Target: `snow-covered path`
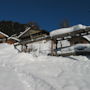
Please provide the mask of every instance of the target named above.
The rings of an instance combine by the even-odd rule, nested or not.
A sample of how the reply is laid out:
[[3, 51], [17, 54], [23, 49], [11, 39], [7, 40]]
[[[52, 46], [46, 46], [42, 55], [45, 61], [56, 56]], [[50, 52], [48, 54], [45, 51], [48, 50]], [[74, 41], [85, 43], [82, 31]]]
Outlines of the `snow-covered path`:
[[0, 90], [90, 90], [90, 57], [82, 56], [75, 56], [63, 57], [59, 57], [43, 56], [41, 55], [37, 57], [32, 56], [34, 55], [22, 53], [17, 53], [16, 49], [15, 51], [13, 47], [14, 46], [11, 46], [3, 44], [3, 45], [0, 46], [0, 66]]

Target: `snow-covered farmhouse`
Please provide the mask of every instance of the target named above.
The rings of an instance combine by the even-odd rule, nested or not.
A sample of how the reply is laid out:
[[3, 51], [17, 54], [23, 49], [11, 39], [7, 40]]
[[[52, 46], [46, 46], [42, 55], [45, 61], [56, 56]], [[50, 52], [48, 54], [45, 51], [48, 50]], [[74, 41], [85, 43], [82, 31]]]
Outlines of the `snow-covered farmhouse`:
[[[39, 30], [41, 29], [37, 30], [39, 29], [33, 29], [30, 27], [27, 28], [27, 29], [18, 36], [18, 38], [20, 41], [14, 45], [16, 49], [17, 49], [21, 52], [27, 52], [34, 51], [38, 51], [39, 49], [39, 52], [44, 50], [41, 49], [42, 46], [43, 48], [45, 45], [45, 43], [47, 43], [50, 37], [49, 36], [49, 32], [44, 30]], [[18, 49], [18, 46], [22, 47]], [[45, 48], [46, 50], [46, 47]]]
[[[89, 34], [90, 34], [90, 27], [89, 26], [85, 26], [80, 24], [79, 25], [76, 25], [68, 28], [61, 28], [61, 29], [58, 29], [51, 32], [50, 32], [50, 36], [52, 39], [56, 40], [56, 47], [53, 47], [53, 46], [55, 46], [55, 45], [52, 45], [52, 50], [53, 52], [52, 52], [52, 55], [54, 53], [57, 54], [58, 53], [58, 49], [60, 51], [60, 55], [62, 53], [62, 54], [65, 54], [65, 53], [72, 53], [75, 52], [76, 55], [76, 52], [82, 52], [83, 51], [83, 52], [88, 52], [90, 54], [90, 51], [86, 51], [84, 50], [84, 51], [81, 49], [81, 46], [82, 48], [88, 45], [87, 44], [89, 44], [88, 46], [90, 46], [90, 39], [89, 38], [90, 38]], [[80, 48], [80, 50], [76, 50], [76, 46], [74, 46], [79, 44], [79, 46], [77, 46], [78, 48]], [[68, 43], [65, 43], [66, 40]], [[71, 48], [73, 48], [73, 52]], [[84, 46], [82, 46], [83, 44]], [[82, 50], [82, 51], [80, 51], [80, 50]], [[64, 42], [64, 44], [63, 43]], [[55, 43], [54, 43], [55, 44]], [[74, 47], [75, 47], [75, 48]], [[56, 50], [55, 50], [56, 49]]]
[[[89, 37], [90, 39], [89, 33], [90, 35], [90, 28], [89, 26], [85, 26], [80, 24], [79, 25], [71, 26], [73, 27], [63, 28], [51, 31], [50, 33], [44, 30], [33, 29], [29, 27], [23, 32], [18, 36], [18, 40], [21, 40], [17, 42], [19, 43], [14, 44], [15, 48], [20, 52], [35, 52], [48, 54], [53, 55], [59, 55], [74, 54], [75, 54], [75, 56], [78, 51], [81, 55], [83, 51], [85, 53], [90, 53], [90, 51], [88, 48], [88, 52], [85, 47], [88, 47], [89, 49], [90, 45], [90, 41]], [[83, 50], [83, 46], [84, 48], [86, 50]], [[19, 46], [20, 48], [17, 47]]]

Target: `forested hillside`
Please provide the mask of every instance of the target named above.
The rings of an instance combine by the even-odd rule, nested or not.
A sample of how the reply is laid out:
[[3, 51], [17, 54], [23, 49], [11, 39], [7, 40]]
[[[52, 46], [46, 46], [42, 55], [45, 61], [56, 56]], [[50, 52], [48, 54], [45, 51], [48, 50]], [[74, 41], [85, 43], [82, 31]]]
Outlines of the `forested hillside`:
[[14, 34], [18, 34], [23, 31], [25, 30], [25, 24], [21, 24], [17, 22], [7, 21], [0, 21], [0, 31], [1, 31], [9, 35], [10, 36]]

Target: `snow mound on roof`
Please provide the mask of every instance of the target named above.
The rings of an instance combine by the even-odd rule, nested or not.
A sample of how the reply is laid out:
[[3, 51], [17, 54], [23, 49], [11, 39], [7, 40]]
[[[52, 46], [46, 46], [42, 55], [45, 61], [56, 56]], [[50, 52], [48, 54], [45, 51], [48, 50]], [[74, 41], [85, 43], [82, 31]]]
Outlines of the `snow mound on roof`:
[[87, 26], [80, 24], [67, 28], [63, 28], [55, 30], [50, 32], [50, 35], [51, 37], [57, 35], [63, 34], [75, 31], [83, 29], [86, 29]]

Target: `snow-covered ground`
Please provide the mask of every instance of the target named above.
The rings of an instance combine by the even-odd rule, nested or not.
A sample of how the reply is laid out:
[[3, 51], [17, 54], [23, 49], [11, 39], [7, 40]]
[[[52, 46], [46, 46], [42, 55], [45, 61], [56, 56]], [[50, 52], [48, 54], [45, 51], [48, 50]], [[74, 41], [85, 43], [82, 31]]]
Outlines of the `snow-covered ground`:
[[39, 55], [38, 53], [38, 56], [33, 54], [23, 53], [19, 53], [14, 49], [12, 45], [2, 44], [0, 44], [0, 90], [90, 90], [90, 56], [77, 56], [59, 57], [54, 57], [43, 55]]

